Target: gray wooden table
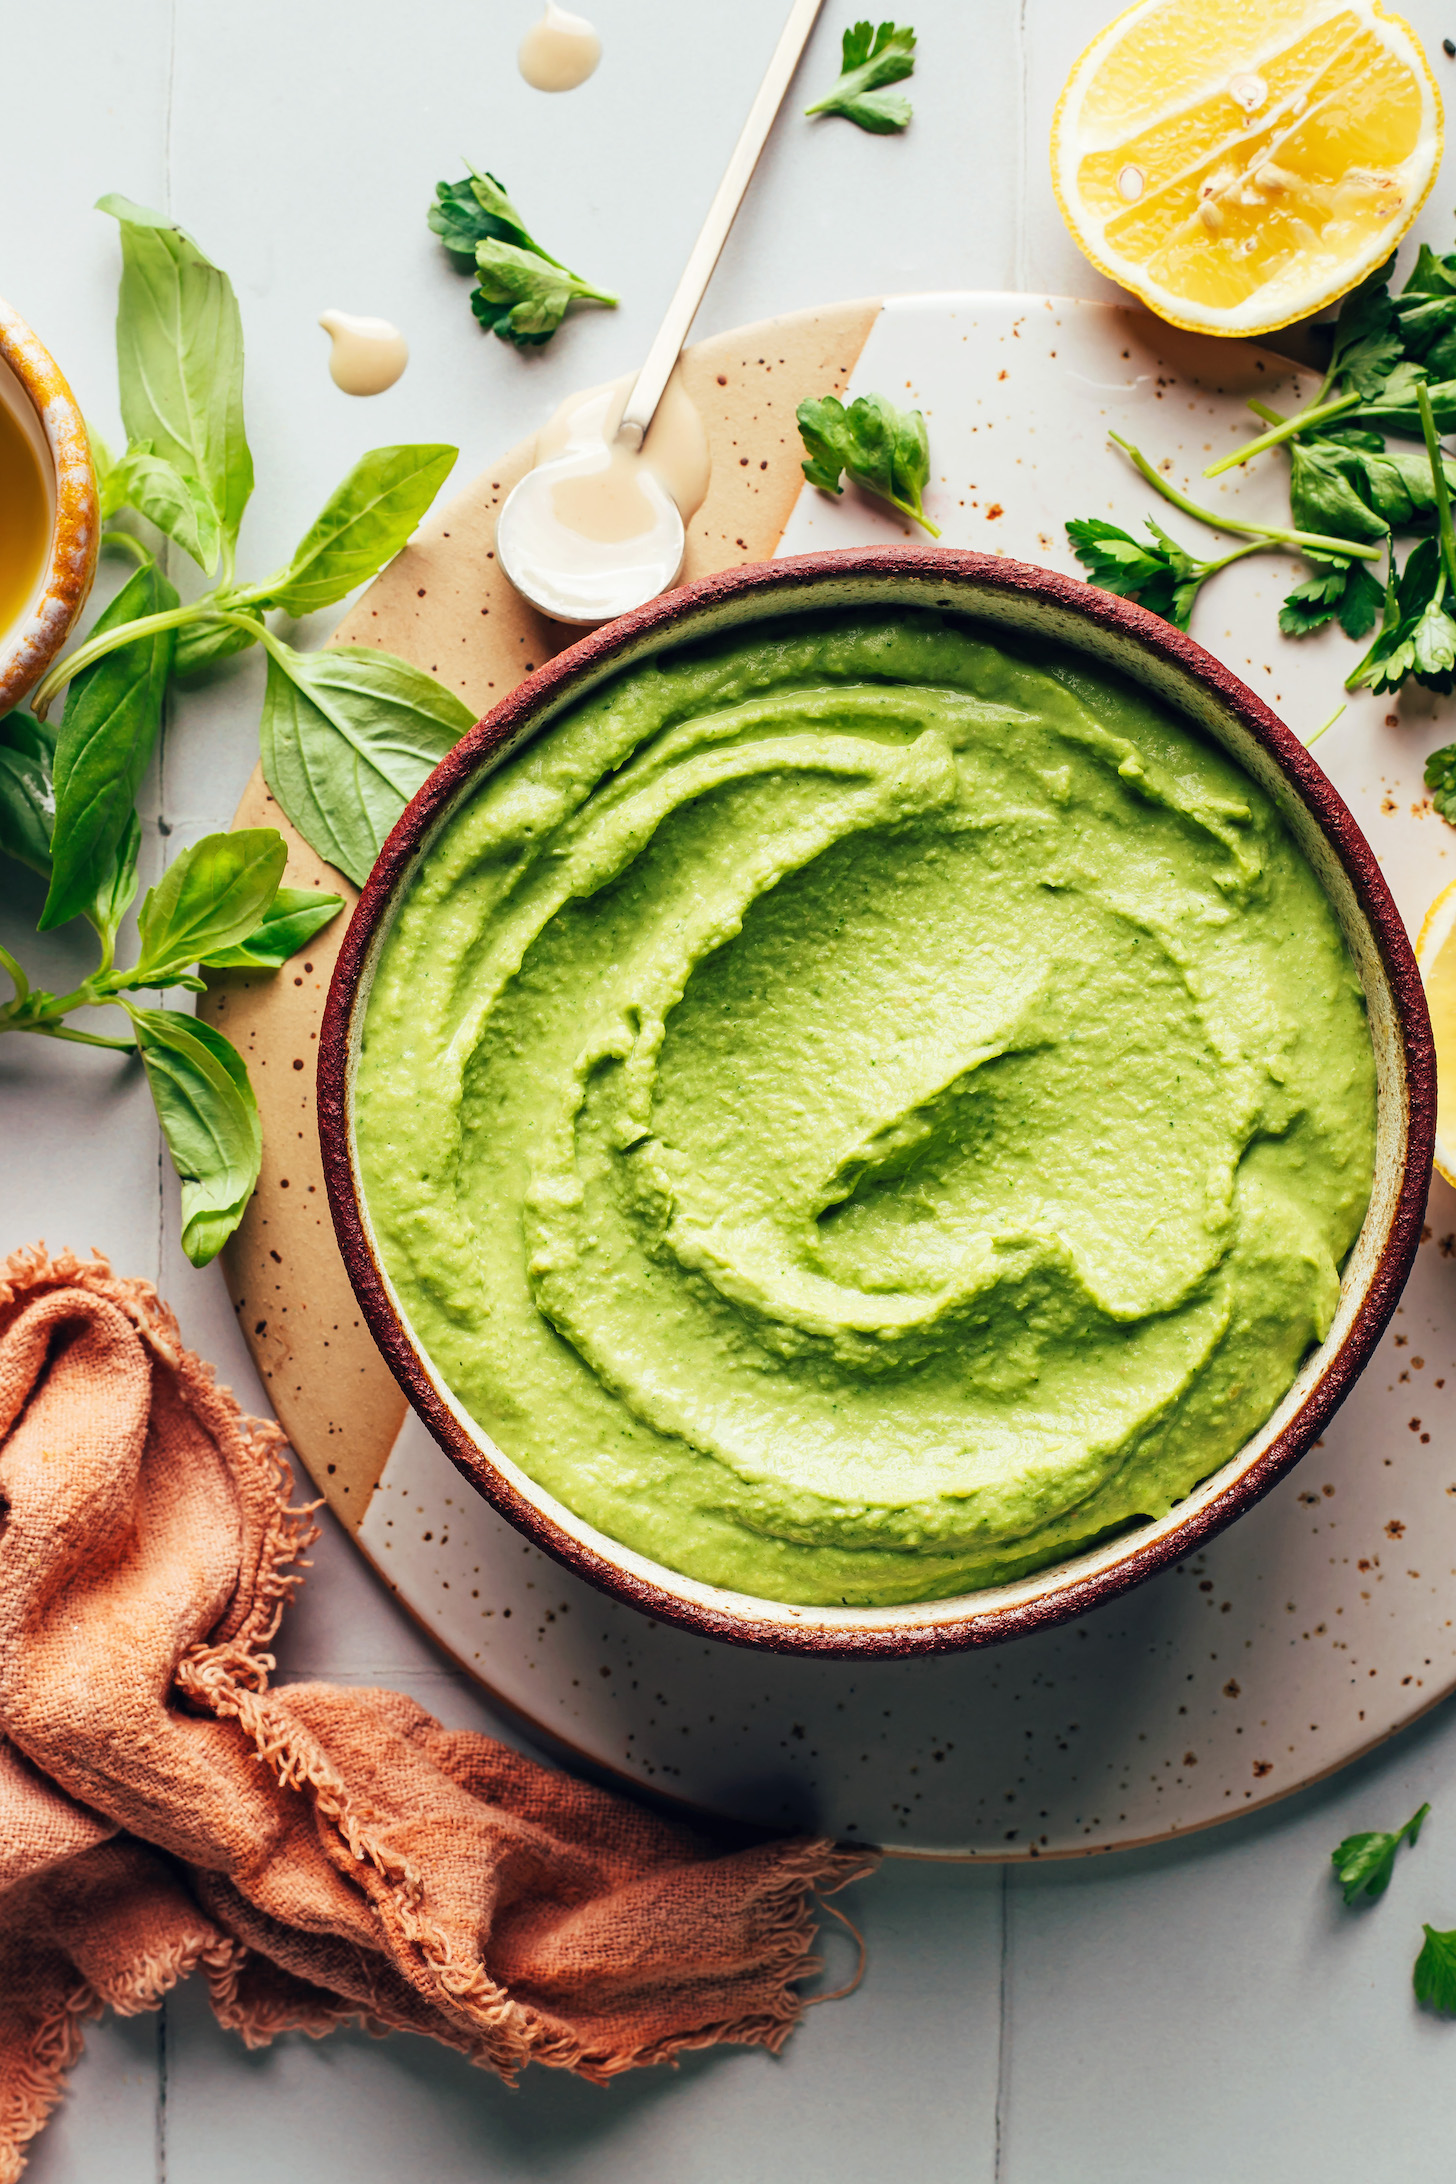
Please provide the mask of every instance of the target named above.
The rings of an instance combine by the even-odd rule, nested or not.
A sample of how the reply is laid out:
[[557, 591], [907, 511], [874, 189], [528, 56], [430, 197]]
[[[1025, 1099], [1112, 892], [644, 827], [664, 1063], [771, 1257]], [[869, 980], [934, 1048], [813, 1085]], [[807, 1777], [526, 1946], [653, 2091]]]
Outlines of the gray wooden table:
[[[1441, 1710], [1373, 1758], [1262, 1816], [1162, 1850], [1010, 1872], [896, 1863], [856, 1894], [870, 1968], [855, 1999], [811, 2014], [783, 2057], [723, 2052], [596, 2089], [538, 2071], [515, 2094], [417, 2039], [287, 2038], [254, 2055], [217, 2030], [194, 1983], [154, 2017], [93, 2027], [70, 2096], [32, 2157], [34, 2184], [207, 2184], [575, 2179], [655, 2184], [873, 2184], [890, 2175], [939, 2184], [1211, 2184], [1265, 2177], [1333, 2184], [1447, 2172], [1456, 2107], [1456, 2031], [1416, 2011], [1408, 1982], [1423, 1919], [1456, 1925], [1456, 1720]], [[589, 0], [607, 55], [592, 85], [557, 100], [527, 90], [512, 59], [535, 0], [350, 0], [72, 2], [65, 10], [9, 8], [0, 290], [37, 326], [107, 436], [118, 430], [111, 334], [117, 262], [114, 225], [88, 208], [109, 188], [170, 210], [234, 276], [248, 340], [248, 413], [260, 484], [242, 536], [244, 568], [272, 567], [362, 447], [403, 438], [459, 441], [461, 480], [536, 423], [565, 392], [632, 367], [661, 311], [778, 26], [785, 0]], [[902, 141], [787, 117], [775, 134], [698, 324], [701, 333], [836, 297], [953, 287], [1108, 294], [1066, 236], [1048, 187], [1046, 145], [1057, 90], [1112, 0], [913, 0], [921, 52], [914, 127]], [[137, 1075], [103, 1053], [12, 1039], [0, 1055], [0, 1242], [93, 1245], [162, 1286], [196, 1345], [254, 1408], [265, 1408], [216, 1270], [194, 1273], [176, 1246], [176, 1188]], [[521, 358], [481, 336], [422, 219], [436, 177], [458, 173], [462, 153], [504, 177], [557, 251], [623, 295], [619, 312], [580, 317], [543, 355]], [[405, 1687], [452, 1724], [501, 1730], [477, 1695], [403, 1617], [335, 1531], [324, 1539], [282, 1648], [286, 1672]], [[145, 798], [147, 877], [184, 843], [227, 822], [256, 757], [257, 659], [171, 709]], [[330, 305], [393, 317], [410, 335], [414, 361], [396, 390], [366, 405], [332, 388], [316, 314]], [[1399, 1822], [1427, 1796], [1435, 1817], [1384, 1904], [1347, 1915], [1329, 1881], [1328, 1850], [1346, 1831]], [[39, 894], [5, 867], [0, 933], [55, 986], [80, 959], [71, 935], [32, 938]], [[1407, 8], [1449, 93], [1456, 80], [1440, 46], [1456, 12], [1414, 0]], [[849, 7], [829, 6], [800, 82], [826, 78]], [[1418, 232], [1449, 249], [1454, 176], [1449, 162]]]

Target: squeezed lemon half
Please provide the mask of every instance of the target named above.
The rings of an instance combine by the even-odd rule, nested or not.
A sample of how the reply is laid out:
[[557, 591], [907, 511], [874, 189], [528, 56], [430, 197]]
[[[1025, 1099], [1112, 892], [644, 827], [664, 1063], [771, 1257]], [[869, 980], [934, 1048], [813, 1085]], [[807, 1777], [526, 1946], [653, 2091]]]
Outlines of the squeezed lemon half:
[[1421, 972], [1431, 1018], [1437, 1065], [1437, 1112], [1435, 1167], [1446, 1180], [1456, 1186], [1456, 937], [1456, 882], [1450, 883], [1435, 900], [1426, 914], [1416, 945], [1417, 962]]
[[1412, 223], [1431, 186], [1442, 148], [1442, 104], [1424, 52], [1408, 25], [1372, 0], [1139, 0], [1094, 38], [1075, 66], [1059, 100], [1051, 140], [1053, 182], [1060, 207], [1077, 242], [1096, 266], [1173, 324], [1218, 334], [1252, 335], [1283, 327], [1340, 297], [1383, 261]]

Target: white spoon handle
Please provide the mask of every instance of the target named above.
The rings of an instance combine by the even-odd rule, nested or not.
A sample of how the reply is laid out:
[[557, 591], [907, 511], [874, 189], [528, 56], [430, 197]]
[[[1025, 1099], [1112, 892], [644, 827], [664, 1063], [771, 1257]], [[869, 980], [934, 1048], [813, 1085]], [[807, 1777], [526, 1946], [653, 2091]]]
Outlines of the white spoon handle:
[[788, 20], [677, 287], [625, 406], [617, 437], [633, 448], [640, 447], [679, 355], [823, 0], [793, 0]]

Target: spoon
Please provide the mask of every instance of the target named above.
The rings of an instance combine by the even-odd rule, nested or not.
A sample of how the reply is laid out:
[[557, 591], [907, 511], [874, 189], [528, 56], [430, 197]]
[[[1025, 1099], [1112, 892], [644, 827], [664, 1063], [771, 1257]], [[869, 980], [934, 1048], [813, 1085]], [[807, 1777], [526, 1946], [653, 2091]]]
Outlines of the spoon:
[[[823, 0], [793, 0], [788, 19], [668, 309], [628, 396], [614, 440], [569, 446], [564, 454], [529, 471], [508, 496], [497, 524], [497, 550], [505, 576], [528, 601], [554, 620], [592, 626], [631, 611], [673, 585], [680, 574], [686, 545], [684, 521], [676, 504], [647, 464], [636, 461]], [[602, 474], [604, 489], [620, 481], [629, 468], [636, 513], [628, 525], [593, 524], [595, 533], [628, 530], [627, 536], [592, 536], [560, 521], [556, 486]]]

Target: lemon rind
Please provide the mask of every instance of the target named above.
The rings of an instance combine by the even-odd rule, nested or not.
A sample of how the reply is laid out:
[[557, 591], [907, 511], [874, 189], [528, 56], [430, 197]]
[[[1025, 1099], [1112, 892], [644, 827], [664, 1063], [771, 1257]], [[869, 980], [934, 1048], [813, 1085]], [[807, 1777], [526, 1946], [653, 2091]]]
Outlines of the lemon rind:
[[1419, 37], [1404, 18], [1386, 11], [1380, 0], [1342, 0], [1342, 8], [1395, 34], [1394, 44], [1408, 44], [1407, 60], [1425, 95], [1425, 116], [1429, 123], [1429, 170], [1424, 184], [1399, 222], [1377, 235], [1330, 282], [1313, 287], [1289, 310], [1279, 309], [1274, 315], [1242, 305], [1225, 310], [1191, 310], [1187, 301], [1148, 279], [1136, 265], [1100, 248], [1074, 213], [1061, 170], [1066, 118], [1073, 95], [1080, 97], [1095, 71], [1092, 65], [1131, 19], [1164, 4], [1166, 0], [1135, 0], [1096, 35], [1073, 66], [1056, 104], [1050, 140], [1051, 180], [1057, 205], [1076, 243], [1097, 271], [1134, 295], [1159, 318], [1181, 329], [1229, 338], [1255, 338], [1299, 322], [1347, 295], [1391, 254], [1409, 232], [1431, 194], [1444, 150], [1444, 112], [1439, 87]]

